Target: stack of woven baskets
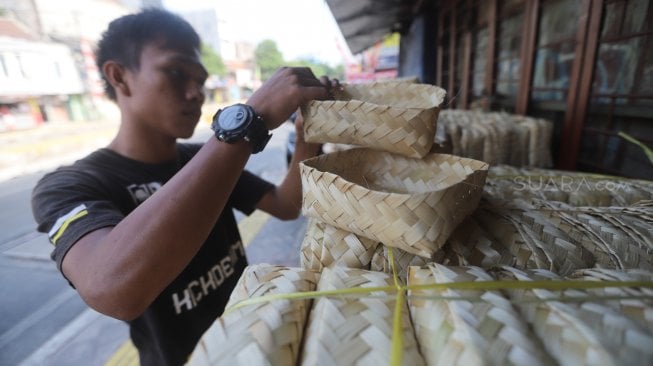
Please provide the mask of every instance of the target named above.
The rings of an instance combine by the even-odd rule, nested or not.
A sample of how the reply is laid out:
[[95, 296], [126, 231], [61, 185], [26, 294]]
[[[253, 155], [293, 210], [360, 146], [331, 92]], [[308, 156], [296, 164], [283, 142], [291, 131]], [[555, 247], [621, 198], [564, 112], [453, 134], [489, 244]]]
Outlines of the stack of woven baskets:
[[552, 167], [552, 160], [550, 148], [553, 132], [553, 122], [544, 119], [498, 112], [488, 112], [448, 109], [441, 112], [438, 121], [436, 139], [446, 145], [451, 147], [451, 153], [457, 155], [484, 161], [491, 165], [500, 164], [509, 164], [515, 166], [525, 166], [547, 168]]
[[[443, 91], [436, 87], [405, 82], [348, 85], [336, 101], [314, 102], [303, 108], [306, 140], [364, 146], [324, 155], [302, 162], [303, 210], [310, 220], [301, 250], [301, 269], [259, 264], [247, 268], [233, 292], [226, 311], [206, 332], [188, 363], [192, 365], [351, 365], [618, 364], [653, 364], [653, 183], [535, 169], [519, 169], [502, 165], [488, 170], [486, 162], [431, 152]], [[549, 184], [545, 190], [538, 184], [540, 178]], [[608, 191], [596, 193], [599, 185]]]

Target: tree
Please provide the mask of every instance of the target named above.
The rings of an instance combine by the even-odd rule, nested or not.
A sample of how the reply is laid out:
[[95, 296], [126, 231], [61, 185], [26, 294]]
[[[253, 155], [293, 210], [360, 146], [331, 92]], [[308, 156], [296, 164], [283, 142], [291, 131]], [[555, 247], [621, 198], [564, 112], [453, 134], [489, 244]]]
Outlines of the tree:
[[284, 60], [280, 51], [278, 50], [276, 42], [269, 40], [264, 40], [258, 44], [255, 50], [255, 60], [260, 72], [261, 80], [265, 81], [270, 78], [273, 73], [280, 67], [284, 66]]
[[309, 67], [315, 76], [319, 77], [325, 75], [331, 78], [336, 78], [340, 80], [344, 80], [344, 68], [342, 64], [338, 65], [334, 68], [326, 63], [311, 59], [300, 59], [289, 62], [289, 66], [302, 67]]
[[201, 49], [201, 60], [203, 64], [207, 70], [209, 74], [213, 75], [224, 76], [226, 73], [226, 67], [221, 56], [214, 51], [213, 48], [203, 43], [202, 42]]

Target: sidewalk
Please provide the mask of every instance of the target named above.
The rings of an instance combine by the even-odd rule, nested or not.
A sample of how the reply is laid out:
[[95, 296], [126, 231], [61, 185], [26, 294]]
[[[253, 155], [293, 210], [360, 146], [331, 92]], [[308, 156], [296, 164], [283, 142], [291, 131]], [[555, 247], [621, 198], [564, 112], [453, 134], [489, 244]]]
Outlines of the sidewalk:
[[118, 123], [104, 120], [83, 122], [57, 122], [47, 123], [34, 128], [0, 133], [0, 182], [23, 175], [51, 169], [61, 164], [74, 161], [99, 147], [108, 144], [118, 128]]

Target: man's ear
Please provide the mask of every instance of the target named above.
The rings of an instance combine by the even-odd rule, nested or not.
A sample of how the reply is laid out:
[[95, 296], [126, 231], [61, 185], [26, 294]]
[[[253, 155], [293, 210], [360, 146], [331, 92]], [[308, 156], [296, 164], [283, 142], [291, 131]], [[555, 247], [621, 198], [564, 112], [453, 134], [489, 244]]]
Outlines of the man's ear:
[[126, 96], [130, 96], [130, 90], [126, 78], [126, 69], [122, 65], [115, 61], [110, 60], [104, 63], [102, 67], [102, 71], [105, 76], [107, 80], [113, 87], [116, 91], [116, 95], [118, 94], [122, 94]]

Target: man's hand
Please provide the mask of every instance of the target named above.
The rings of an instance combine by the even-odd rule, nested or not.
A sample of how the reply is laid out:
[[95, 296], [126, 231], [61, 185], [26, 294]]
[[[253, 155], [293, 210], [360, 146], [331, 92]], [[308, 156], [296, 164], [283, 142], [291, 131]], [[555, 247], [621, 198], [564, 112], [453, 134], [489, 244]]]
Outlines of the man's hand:
[[324, 76], [318, 79], [308, 67], [283, 67], [278, 70], [248, 99], [247, 104], [253, 107], [258, 114], [262, 117], [268, 129], [273, 130], [286, 120], [300, 106], [312, 100], [324, 100], [333, 98], [332, 89], [340, 85], [337, 80], [331, 81], [328, 77]]
[[317, 155], [320, 151], [322, 145], [318, 143], [307, 143], [304, 138], [304, 133], [303, 124], [304, 120], [300, 110], [297, 110], [296, 114], [296, 118], [294, 122], [296, 135], [295, 138], [295, 150], [294, 154], [299, 156], [299, 160], [303, 160]]

